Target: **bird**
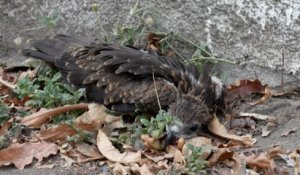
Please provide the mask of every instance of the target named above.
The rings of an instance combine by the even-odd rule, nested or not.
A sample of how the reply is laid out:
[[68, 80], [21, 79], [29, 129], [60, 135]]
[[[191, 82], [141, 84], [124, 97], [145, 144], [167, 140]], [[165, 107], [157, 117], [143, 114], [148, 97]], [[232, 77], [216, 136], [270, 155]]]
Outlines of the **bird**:
[[181, 124], [168, 126], [167, 140], [173, 140], [178, 137], [190, 138], [198, 135], [200, 131], [212, 118], [211, 114], [217, 110], [223, 104], [226, 93], [224, 86], [218, 78], [211, 76], [206, 71], [200, 72], [194, 64], [187, 64], [179, 59], [162, 55], [155, 51], [147, 50], [146, 51], [132, 46], [125, 46], [116, 44], [100, 43], [94, 43], [62, 34], [51, 37], [47, 37], [40, 39], [32, 39], [28, 42], [32, 48], [21, 50], [21, 54], [27, 57], [31, 57], [42, 60], [54, 66], [61, 72], [63, 79], [68, 83], [77, 88], [85, 88], [86, 92], [85, 96], [88, 101], [105, 105], [109, 109], [121, 113], [128, 113], [133, 112], [137, 109], [141, 109], [152, 113], [156, 113], [160, 110], [166, 110], [170, 115], [174, 116], [179, 120]]

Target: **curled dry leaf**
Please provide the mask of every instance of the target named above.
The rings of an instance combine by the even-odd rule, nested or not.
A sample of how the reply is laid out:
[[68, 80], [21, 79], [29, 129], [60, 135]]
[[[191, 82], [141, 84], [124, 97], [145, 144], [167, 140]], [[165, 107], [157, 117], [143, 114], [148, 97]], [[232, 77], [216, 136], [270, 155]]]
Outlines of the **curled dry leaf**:
[[167, 153], [171, 154], [173, 157], [173, 162], [180, 166], [181, 165], [185, 165], [186, 163], [185, 159], [181, 151], [179, 150], [175, 147], [171, 145], [168, 145], [166, 149], [167, 151]]
[[160, 150], [164, 149], [164, 148], [158, 139], [153, 138], [148, 135], [141, 135], [141, 139], [143, 142], [145, 147], [151, 150]]
[[251, 156], [240, 155], [242, 158], [243, 159], [246, 161], [247, 165], [248, 166], [252, 169], [259, 169], [257, 170], [267, 169], [271, 168], [271, 159], [264, 153], [262, 153], [258, 155], [254, 154], [250, 155]]
[[249, 104], [253, 105], [262, 104], [266, 102], [266, 101], [272, 97], [271, 89], [269, 87], [265, 87], [264, 91], [263, 95], [264, 93], [263, 97], [262, 97], [258, 100]]
[[277, 120], [278, 119], [272, 116], [265, 115], [256, 113], [248, 113], [242, 112], [238, 114], [240, 115], [238, 116], [243, 117], [251, 117], [258, 120], [263, 120], [271, 122], [276, 122]]
[[289, 134], [294, 133], [297, 129], [298, 128], [294, 128], [290, 129], [287, 131], [281, 134], [281, 136], [287, 137]]
[[224, 125], [221, 124], [216, 116], [215, 115], [209, 124], [208, 127], [209, 131], [210, 131], [215, 134], [221, 137], [226, 138], [230, 140], [238, 141], [239, 142], [247, 146], [253, 146], [254, 142], [254, 141], [251, 136], [248, 135], [244, 136], [236, 136], [238, 135], [229, 134], [227, 130]]
[[27, 70], [26, 72], [22, 72], [19, 77], [18, 79], [21, 79], [26, 77], [26, 75], [29, 79], [33, 80], [32, 79], [36, 77], [37, 73], [37, 70], [29, 70], [31, 69]]
[[87, 130], [98, 130], [101, 125], [106, 123], [110, 123], [120, 121], [121, 119], [120, 117], [116, 117], [109, 114], [104, 111], [108, 110], [102, 105], [94, 104], [89, 104], [88, 107], [89, 110], [77, 118], [76, 118], [75, 122], [76, 126], [82, 129]]
[[144, 165], [140, 166], [136, 163], [135, 162], [132, 166], [131, 164], [131, 169], [132, 171], [142, 175], [153, 175], [153, 174], [149, 169], [148, 165], [146, 164], [142, 164]]
[[264, 102], [271, 97], [271, 91], [268, 87], [267, 85], [262, 85], [260, 81], [260, 80], [257, 79], [253, 80], [243, 79], [227, 87], [228, 98], [229, 102], [231, 102], [238, 97], [245, 97], [253, 93], [264, 93], [265, 95], [264, 97], [257, 102], [255, 103], [259, 103]]
[[154, 51], [159, 51], [161, 50], [160, 45], [160, 40], [165, 37], [165, 35], [152, 33], [149, 33], [148, 36], [148, 41], [147, 48]]
[[39, 111], [23, 118], [21, 122], [21, 124], [25, 125], [31, 128], [38, 128], [42, 126], [44, 124], [50, 121], [51, 119], [52, 118], [57, 115], [60, 114], [70, 111], [75, 110], [86, 109], [88, 108], [88, 104], [81, 103], [81, 104], [70, 105], [66, 105], [61, 107], [59, 107], [52, 109], [42, 109]]
[[76, 130], [65, 124], [60, 124], [60, 125], [52, 127], [53, 128], [44, 129], [46, 130], [41, 130], [39, 134], [39, 138], [42, 140], [48, 140], [53, 141], [60, 140], [64, 140], [66, 137], [74, 135], [77, 133]]
[[127, 175], [131, 174], [130, 171], [130, 166], [125, 166], [119, 163], [114, 163], [116, 164], [111, 165], [111, 167], [115, 167], [113, 169], [113, 174], [120, 175]]
[[208, 161], [211, 166], [216, 165], [218, 163], [228, 159], [232, 159], [234, 154], [234, 152], [227, 148], [218, 148], [216, 152], [217, 153], [215, 153], [210, 157]]
[[58, 150], [59, 149], [57, 145], [53, 143], [49, 143], [42, 141], [44, 142], [32, 143], [18, 144], [14, 144], [7, 148], [0, 151], [0, 166], [7, 165], [13, 163], [18, 169], [22, 169], [27, 165], [32, 163], [34, 157], [38, 159], [40, 161], [45, 157], [47, 157], [52, 154], [56, 154]]
[[86, 156], [95, 159], [93, 160], [98, 159], [102, 159], [103, 157], [103, 155], [99, 152], [98, 148], [94, 145], [92, 145], [85, 143], [77, 143], [76, 146], [77, 150], [81, 153]]
[[123, 163], [125, 164], [137, 162], [141, 160], [141, 151], [135, 152], [131, 152], [127, 151], [123, 153], [120, 153], [120, 151], [114, 147], [105, 133], [100, 130], [98, 132], [97, 140], [97, 144], [98, 148], [102, 155], [108, 159], [109, 160], [114, 162]]
[[212, 150], [207, 147], [202, 147], [205, 145], [211, 145], [212, 143], [211, 139], [204, 137], [197, 137], [187, 140], [185, 144], [182, 149], [182, 153], [184, 157], [188, 157], [190, 156], [192, 152], [187, 146], [189, 144], [190, 144], [196, 147], [201, 147], [203, 148], [203, 152], [200, 156], [200, 159], [205, 160], [206, 160], [211, 153]]
[[10, 119], [6, 121], [1, 125], [0, 132], [0, 136], [2, 136], [6, 134], [9, 129], [12, 125], [14, 119]]

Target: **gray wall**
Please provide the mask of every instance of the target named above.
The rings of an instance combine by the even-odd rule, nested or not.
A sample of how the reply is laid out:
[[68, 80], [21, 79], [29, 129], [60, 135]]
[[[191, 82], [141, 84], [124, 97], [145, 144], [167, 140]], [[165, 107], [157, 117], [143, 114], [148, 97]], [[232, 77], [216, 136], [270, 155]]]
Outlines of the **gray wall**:
[[[196, 43], [205, 42], [211, 47], [212, 51], [220, 57], [229, 59], [240, 63], [253, 64], [274, 68], [281, 67], [281, 51], [283, 51], [285, 56], [285, 67], [287, 71], [295, 73], [300, 71], [300, 0], [193, 0], [172, 0], [168, 1], [152, 0], [140, 0], [139, 6], [150, 12], [150, 16], [154, 18], [158, 28], [162, 31], [173, 31], [191, 40]], [[11, 51], [24, 46], [24, 42], [18, 47], [13, 41], [21, 30], [38, 27], [41, 26], [41, 17], [53, 14], [56, 10], [60, 15], [60, 19], [57, 25], [51, 30], [47, 28], [29, 31], [21, 32], [20, 36], [25, 40], [32, 37], [40, 37], [46, 34], [61, 33], [103, 39], [103, 37], [97, 16], [99, 16], [102, 24], [107, 32], [111, 34], [114, 28], [118, 25], [136, 25], [134, 20], [131, 19], [129, 13], [137, 1], [125, 0], [105, 0], [101, 1], [79, 0], [0, 0], [0, 52], [2, 57], [8, 56]], [[92, 11], [91, 6], [94, 3], [99, 3], [99, 8], [98, 15]]]

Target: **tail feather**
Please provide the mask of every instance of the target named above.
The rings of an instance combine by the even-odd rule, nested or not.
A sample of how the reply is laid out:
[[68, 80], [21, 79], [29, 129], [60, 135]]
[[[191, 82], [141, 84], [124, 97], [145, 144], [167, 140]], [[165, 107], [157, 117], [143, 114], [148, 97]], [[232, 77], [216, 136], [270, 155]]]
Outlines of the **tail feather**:
[[49, 63], [54, 64], [55, 60], [53, 57], [53, 56], [47, 54], [37, 50], [25, 49], [24, 49], [20, 51], [21, 54], [27, 57], [31, 57], [45, 61]]
[[35, 49], [25, 49], [20, 51], [22, 55], [29, 57], [40, 59], [49, 63], [54, 64], [56, 59], [59, 59], [64, 53], [68, 51], [72, 48], [82, 46], [87, 44], [87, 43], [77, 39], [64, 35], [56, 35], [56, 36], [43, 39], [31, 40], [28, 41], [29, 45], [30, 45]]

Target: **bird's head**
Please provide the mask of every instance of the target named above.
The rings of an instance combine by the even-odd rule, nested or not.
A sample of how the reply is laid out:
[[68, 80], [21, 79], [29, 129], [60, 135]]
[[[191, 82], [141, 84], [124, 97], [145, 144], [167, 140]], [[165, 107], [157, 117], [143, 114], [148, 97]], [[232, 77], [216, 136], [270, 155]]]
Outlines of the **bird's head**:
[[167, 127], [167, 135], [165, 140], [166, 145], [170, 144], [171, 143], [176, 139], [181, 137], [186, 138], [191, 138], [197, 136], [201, 132], [204, 125], [208, 124], [208, 122], [211, 118], [211, 115], [208, 108], [202, 99], [200, 99], [194, 96], [186, 95], [180, 95], [175, 102], [170, 105], [169, 107], [169, 111], [168, 112], [172, 115], [177, 117], [180, 121], [179, 123], [172, 124]]

